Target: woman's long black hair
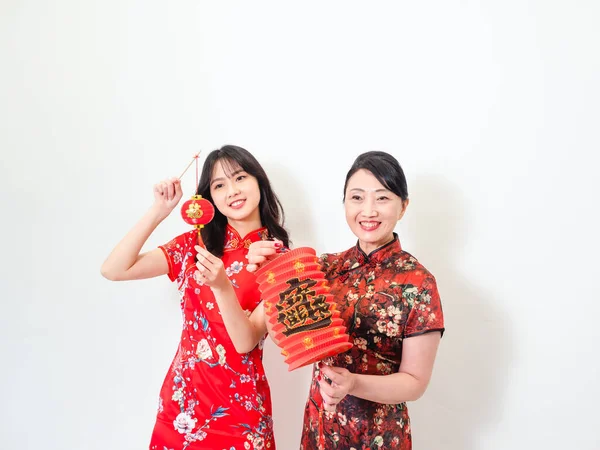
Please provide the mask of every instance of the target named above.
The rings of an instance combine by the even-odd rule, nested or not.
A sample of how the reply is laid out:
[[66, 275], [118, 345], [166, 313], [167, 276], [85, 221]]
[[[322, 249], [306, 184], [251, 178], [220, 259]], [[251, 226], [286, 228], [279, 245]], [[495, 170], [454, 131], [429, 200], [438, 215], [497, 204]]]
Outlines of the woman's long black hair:
[[[272, 188], [269, 180], [263, 168], [253, 155], [243, 148], [232, 145], [226, 145], [209, 153], [204, 163], [196, 194], [214, 203], [210, 191], [210, 185], [214, 167], [217, 162], [222, 162], [234, 169], [239, 166], [243, 170], [257, 179], [260, 192], [259, 212], [262, 226], [266, 227], [271, 238], [275, 238], [282, 241], [285, 247], [289, 247], [289, 236], [284, 227], [284, 214], [282, 205]], [[207, 250], [216, 256], [222, 257], [224, 248], [227, 218], [215, 207], [215, 218], [201, 230], [201, 235]]]

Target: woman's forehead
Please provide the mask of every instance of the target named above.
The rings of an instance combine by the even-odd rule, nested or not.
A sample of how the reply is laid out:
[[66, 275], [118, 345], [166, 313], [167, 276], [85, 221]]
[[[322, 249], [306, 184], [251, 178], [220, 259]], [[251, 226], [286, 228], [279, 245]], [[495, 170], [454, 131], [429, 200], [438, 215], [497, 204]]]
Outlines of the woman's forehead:
[[216, 178], [225, 177], [230, 178], [235, 174], [244, 170], [236, 161], [224, 158], [217, 160], [213, 168], [212, 175], [212, 179]]
[[360, 169], [349, 178], [348, 182], [347, 189], [350, 190], [358, 189], [366, 192], [389, 191], [370, 171], [364, 169]]

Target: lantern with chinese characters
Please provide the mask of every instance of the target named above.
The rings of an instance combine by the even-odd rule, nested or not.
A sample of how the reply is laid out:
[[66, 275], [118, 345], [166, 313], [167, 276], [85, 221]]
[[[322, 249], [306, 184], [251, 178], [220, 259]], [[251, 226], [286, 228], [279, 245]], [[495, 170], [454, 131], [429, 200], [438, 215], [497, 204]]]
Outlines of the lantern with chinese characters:
[[200, 230], [214, 218], [215, 212], [214, 207], [211, 202], [203, 198], [199, 195], [194, 195], [191, 199], [187, 201], [182, 205], [181, 212], [182, 217], [186, 223], [193, 225], [196, 229]]
[[199, 195], [193, 195], [191, 199], [187, 201], [182, 205], [181, 214], [184, 221], [189, 224], [194, 226], [198, 232], [198, 244], [204, 247], [204, 246], [201, 236], [201, 229], [214, 218], [215, 212], [213, 204]]
[[[215, 214], [215, 210], [213, 205], [209, 200], [205, 199], [200, 195], [193, 195], [191, 199], [185, 202], [182, 206], [181, 211], [181, 215], [184, 221], [189, 224], [194, 226], [198, 232], [198, 243], [203, 246], [201, 235], [201, 229], [213, 219]], [[193, 163], [196, 162], [196, 185], [198, 185], [198, 159], [201, 152], [198, 152], [184, 171], [179, 178], [181, 178]]]
[[352, 347], [343, 322], [336, 308], [314, 250], [308, 247], [301, 247], [283, 254], [263, 265], [257, 273], [257, 281], [265, 303], [265, 310], [277, 344], [282, 350], [289, 371], [346, 351]]

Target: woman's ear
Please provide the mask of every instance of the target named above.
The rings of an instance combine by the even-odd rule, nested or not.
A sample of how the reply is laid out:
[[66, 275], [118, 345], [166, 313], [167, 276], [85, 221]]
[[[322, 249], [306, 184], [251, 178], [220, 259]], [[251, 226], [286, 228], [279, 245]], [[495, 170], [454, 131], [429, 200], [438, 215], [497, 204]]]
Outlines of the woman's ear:
[[409, 204], [410, 200], [407, 198], [406, 200], [402, 200], [402, 206], [400, 212], [399, 210], [398, 220], [400, 220], [403, 216], [404, 215]]

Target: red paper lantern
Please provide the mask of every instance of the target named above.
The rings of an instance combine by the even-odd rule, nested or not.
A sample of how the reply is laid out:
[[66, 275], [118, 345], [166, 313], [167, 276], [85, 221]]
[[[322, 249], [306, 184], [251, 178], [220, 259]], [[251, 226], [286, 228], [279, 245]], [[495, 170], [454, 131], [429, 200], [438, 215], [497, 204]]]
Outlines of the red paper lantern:
[[329, 291], [328, 283], [324, 276], [314, 250], [305, 246], [283, 254], [263, 265], [257, 273], [257, 281], [264, 300], [265, 311], [278, 345], [282, 350], [290, 371], [303, 366], [346, 351], [352, 347], [344, 323]]
[[194, 195], [191, 199], [187, 201], [182, 205], [181, 212], [182, 217], [185, 222], [195, 227], [199, 231], [214, 218], [215, 212], [214, 207], [211, 202], [203, 198], [199, 195]]

